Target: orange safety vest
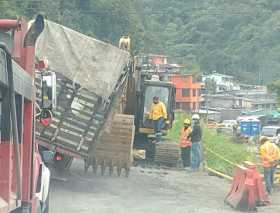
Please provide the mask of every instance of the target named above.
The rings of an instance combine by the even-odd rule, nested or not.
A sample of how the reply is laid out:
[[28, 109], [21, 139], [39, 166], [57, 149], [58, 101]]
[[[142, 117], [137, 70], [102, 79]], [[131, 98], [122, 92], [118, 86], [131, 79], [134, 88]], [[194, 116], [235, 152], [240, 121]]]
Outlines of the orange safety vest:
[[187, 137], [189, 137], [192, 131], [192, 128], [190, 127], [186, 128], [188, 129], [182, 128], [180, 138], [180, 147], [183, 148], [190, 147], [192, 145], [191, 140]]
[[268, 168], [276, 166], [277, 162], [280, 158], [280, 151], [277, 145], [268, 141], [261, 145], [260, 149], [260, 153], [262, 161], [263, 167]]

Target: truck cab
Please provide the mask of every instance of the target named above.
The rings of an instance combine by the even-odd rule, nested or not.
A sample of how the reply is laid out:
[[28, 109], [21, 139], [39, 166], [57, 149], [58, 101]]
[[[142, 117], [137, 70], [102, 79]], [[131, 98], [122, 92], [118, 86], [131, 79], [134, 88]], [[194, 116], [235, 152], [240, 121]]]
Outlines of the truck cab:
[[33, 24], [28, 27], [28, 23], [22, 19], [18, 20], [0, 19], [0, 122], [0, 140], [0, 212], [8, 213], [11, 212], [15, 213], [28, 212], [40, 212], [47, 213], [49, 210], [48, 205], [50, 176], [50, 172], [43, 162], [36, 143], [34, 139], [35, 134], [34, 129], [34, 121], [35, 117], [34, 110], [35, 105], [33, 96], [34, 92], [34, 68], [35, 60], [34, 53], [36, 40], [44, 28], [44, 21], [43, 17], [39, 15]]

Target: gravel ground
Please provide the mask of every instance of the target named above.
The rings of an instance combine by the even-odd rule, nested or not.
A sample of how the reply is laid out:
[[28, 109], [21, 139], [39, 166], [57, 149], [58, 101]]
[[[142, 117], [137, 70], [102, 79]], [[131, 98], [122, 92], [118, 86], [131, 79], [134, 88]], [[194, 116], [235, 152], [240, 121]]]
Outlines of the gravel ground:
[[[60, 179], [53, 179], [51, 186], [51, 190], [50, 213], [59, 213], [63, 212], [72, 213], [142, 213], [146, 212], [153, 213], [214, 213], [231, 213], [236, 212], [228, 206], [224, 204], [224, 198], [230, 188], [230, 183], [220, 178], [209, 176], [203, 173], [190, 173], [186, 171], [181, 171], [147, 168], [143, 169], [139, 167], [133, 168], [129, 177], [103, 176], [83, 173], [83, 167], [82, 162], [78, 161], [71, 167], [71, 172], [63, 174], [59, 174]], [[280, 211], [280, 193], [276, 192], [271, 198], [272, 202], [270, 206], [259, 208], [258, 212], [265, 213], [275, 213]]]

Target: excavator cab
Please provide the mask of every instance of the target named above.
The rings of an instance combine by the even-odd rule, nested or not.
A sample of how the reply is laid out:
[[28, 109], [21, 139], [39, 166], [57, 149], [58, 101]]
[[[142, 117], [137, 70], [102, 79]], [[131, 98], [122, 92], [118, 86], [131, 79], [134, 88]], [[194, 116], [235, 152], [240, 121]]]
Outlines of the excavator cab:
[[172, 83], [170, 82], [161, 81], [157, 79], [152, 79], [150, 80], [145, 80], [142, 87], [139, 103], [138, 118], [138, 127], [139, 133], [148, 134], [152, 134], [154, 133], [154, 129], [153, 122], [147, 115], [150, 111], [154, 96], [158, 96], [160, 99], [160, 101], [164, 103], [166, 107], [168, 116], [168, 121], [167, 119], [163, 128], [163, 134], [167, 134], [167, 131], [172, 127], [172, 123], [174, 119], [174, 113], [173, 108], [174, 110], [175, 96], [175, 89]]

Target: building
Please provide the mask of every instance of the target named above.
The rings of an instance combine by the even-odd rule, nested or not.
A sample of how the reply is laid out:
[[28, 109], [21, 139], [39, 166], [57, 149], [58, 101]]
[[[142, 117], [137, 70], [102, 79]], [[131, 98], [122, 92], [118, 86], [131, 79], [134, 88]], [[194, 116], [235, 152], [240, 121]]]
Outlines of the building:
[[144, 55], [139, 55], [135, 57], [135, 58], [137, 62], [137, 64], [141, 64], [142, 66], [144, 65], [148, 66], [155, 65], [162, 65], [167, 64], [167, 56], [162, 55], [148, 54], [142, 54]]
[[215, 94], [213, 95], [208, 95], [204, 97], [204, 105], [212, 108], [229, 109], [237, 109], [252, 108], [252, 100], [244, 97], [239, 97], [234, 95], [228, 94]]
[[277, 105], [278, 103], [277, 99], [270, 98], [266, 98], [264, 99], [252, 99], [252, 105], [251, 109], [255, 110], [270, 111], [277, 109]]
[[207, 81], [207, 80], [211, 80], [215, 82], [216, 86], [216, 93], [218, 93], [228, 91], [240, 90], [240, 86], [234, 82], [234, 77], [229, 75], [226, 75], [214, 72], [214, 73], [208, 75], [204, 75], [202, 76], [202, 80], [205, 84]]
[[137, 66], [141, 66], [141, 68], [142, 72], [153, 73], [161, 74], [172, 73], [176, 73], [176, 74], [180, 73], [180, 69], [184, 67], [178, 64], [171, 64], [167, 63], [167, 56], [162, 55], [148, 54], [146, 55], [140, 55], [135, 57], [135, 61]]
[[250, 109], [255, 110], [269, 111], [273, 110], [277, 108], [278, 101], [277, 100], [277, 95], [269, 93], [266, 87], [264, 86], [255, 86], [255, 88], [251, 89], [243, 90], [234, 92], [233, 94], [238, 97], [241, 97], [249, 99], [251, 102]]
[[175, 85], [176, 89], [176, 109], [180, 109], [188, 111], [198, 111], [200, 107], [201, 99], [201, 89], [202, 83], [200, 82], [196, 82], [196, 81], [193, 75], [189, 74], [175, 74], [170, 76], [170, 81]]
[[268, 93], [266, 98], [265, 98], [261, 95], [260, 97], [256, 96], [249, 98], [251, 96], [238, 96], [230, 94], [217, 94], [213, 95], [208, 95], [204, 97], [204, 100], [203, 105], [211, 108], [224, 109], [236, 109], [253, 110], [257, 110], [268, 111], [273, 110], [277, 108], [277, 100], [278, 99], [270, 97]]

